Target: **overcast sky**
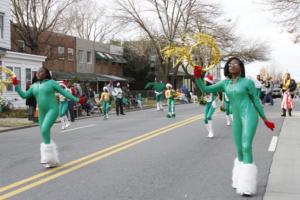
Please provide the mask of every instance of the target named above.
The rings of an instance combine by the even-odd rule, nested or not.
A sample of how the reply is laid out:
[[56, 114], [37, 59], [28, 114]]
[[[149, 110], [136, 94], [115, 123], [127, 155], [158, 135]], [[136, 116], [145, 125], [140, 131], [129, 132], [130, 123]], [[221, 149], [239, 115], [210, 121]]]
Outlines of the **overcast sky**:
[[256, 39], [260, 41], [264, 41], [268, 42], [270, 46], [272, 51], [270, 56], [271, 60], [269, 62], [261, 63], [252, 63], [247, 65], [246, 68], [247, 73], [253, 76], [259, 73], [260, 67], [274, 67], [278, 71], [286, 72], [286, 71], [290, 72], [293, 77], [298, 81], [300, 81], [300, 44], [294, 44], [292, 41], [292, 37], [288, 34], [284, 28], [275, 23], [275, 19], [271, 12], [268, 12], [265, 6], [259, 3], [259, 0], [217, 0], [222, 6], [227, 17], [237, 24], [237, 28], [236, 30], [237, 34], [250, 39]]
[[[300, 82], [300, 44], [294, 44], [292, 41], [292, 36], [286, 32], [285, 28], [275, 23], [275, 19], [273, 15], [265, 6], [258, 2], [267, 2], [263, 0], [209, 0], [206, 2], [218, 2], [225, 13], [225, 19], [231, 19], [231, 23], [236, 23], [236, 33], [243, 38], [251, 40], [255, 40], [267, 42], [270, 46], [271, 51], [270, 54], [270, 61], [266, 62], [259, 62], [251, 63], [246, 65], [246, 71], [248, 75], [255, 76], [258, 74], [261, 67], [274, 68], [278, 71], [285, 72], [290, 72], [293, 78]], [[103, 2], [108, 7], [112, 8], [112, 0]], [[130, 32], [124, 33], [124, 37], [129, 37]]]

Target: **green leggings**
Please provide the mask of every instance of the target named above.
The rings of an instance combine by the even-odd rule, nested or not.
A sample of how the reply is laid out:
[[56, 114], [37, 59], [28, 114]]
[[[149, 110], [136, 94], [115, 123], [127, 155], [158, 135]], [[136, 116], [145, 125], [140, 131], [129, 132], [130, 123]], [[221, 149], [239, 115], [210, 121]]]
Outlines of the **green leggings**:
[[255, 135], [258, 123], [258, 115], [254, 112], [248, 112], [246, 115], [245, 113], [241, 115], [237, 112], [233, 112], [233, 122], [232, 126], [233, 130], [234, 141], [236, 145], [236, 149], [238, 158], [239, 161], [243, 161], [245, 163], [253, 163], [252, 145], [253, 139]]
[[168, 101], [168, 112], [171, 113], [175, 113], [175, 102], [174, 98], [169, 98]]
[[163, 95], [161, 94], [157, 95], [156, 94], [155, 100], [156, 98], [156, 102], [161, 102], [163, 97]]
[[212, 118], [213, 113], [215, 112], [215, 108], [212, 106], [212, 102], [208, 102], [205, 106], [204, 111], [204, 120], [205, 124], [207, 124], [209, 119], [210, 121]]
[[109, 113], [108, 112], [110, 107], [109, 101], [103, 101], [102, 106], [103, 110], [103, 114], [105, 115]]
[[68, 101], [61, 101], [59, 107], [59, 116], [62, 117], [66, 115], [68, 108]]
[[44, 110], [39, 107], [38, 119], [40, 127], [40, 132], [44, 143], [46, 144], [50, 144], [51, 138], [50, 132], [51, 128], [55, 122], [59, 113], [58, 107], [54, 107], [47, 110]]

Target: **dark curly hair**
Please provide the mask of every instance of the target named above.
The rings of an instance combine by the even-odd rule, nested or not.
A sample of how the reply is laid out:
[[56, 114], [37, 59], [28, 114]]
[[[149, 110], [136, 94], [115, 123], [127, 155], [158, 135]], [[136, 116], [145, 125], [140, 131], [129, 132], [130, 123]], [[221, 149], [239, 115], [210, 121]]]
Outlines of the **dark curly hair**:
[[228, 78], [231, 78], [231, 75], [229, 71], [229, 63], [233, 60], [237, 60], [239, 64], [241, 71], [241, 77], [245, 77], [245, 70], [244, 63], [237, 57], [232, 57], [230, 58], [229, 58], [225, 65], [224, 70], [224, 76]]

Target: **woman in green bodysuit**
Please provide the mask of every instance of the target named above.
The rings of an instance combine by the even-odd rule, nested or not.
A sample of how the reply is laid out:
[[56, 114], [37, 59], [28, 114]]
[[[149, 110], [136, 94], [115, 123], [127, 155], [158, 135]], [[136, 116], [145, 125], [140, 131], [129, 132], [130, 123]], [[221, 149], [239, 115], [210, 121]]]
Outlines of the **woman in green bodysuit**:
[[32, 96], [36, 98], [37, 103], [39, 112], [38, 115], [40, 130], [43, 141], [41, 144], [41, 163], [47, 167], [53, 167], [57, 166], [59, 162], [58, 158], [58, 154], [56, 145], [51, 139], [50, 130], [57, 118], [59, 113], [59, 108], [57, 100], [55, 94], [57, 92], [74, 101], [78, 103], [79, 99], [75, 97], [65, 90], [55, 81], [51, 80], [51, 76], [49, 70], [43, 67], [41, 67], [36, 74], [38, 81], [31, 86], [26, 92], [22, 91], [22, 90], [16, 77], [13, 78], [13, 83], [16, 87], [17, 93], [23, 98], [28, 98]]
[[227, 79], [210, 86], [205, 86], [202, 78], [204, 74], [200, 66], [195, 66], [194, 70], [197, 86], [204, 92], [225, 92], [229, 99], [232, 107], [233, 119], [233, 131], [234, 141], [236, 146], [237, 156], [234, 163], [232, 178], [232, 187], [236, 188], [238, 194], [245, 195], [254, 195], [256, 192], [256, 182], [257, 168], [253, 162], [252, 149], [252, 144], [258, 123], [258, 113], [263, 120], [266, 126], [272, 130], [275, 128], [274, 123], [267, 120], [262, 107], [258, 98], [256, 89], [252, 80], [245, 78], [245, 71], [243, 62], [239, 58], [233, 57], [226, 62], [224, 70], [224, 74]]
[[163, 92], [165, 88], [165, 85], [161, 82], [163, 81], [157, 81], [157, 80], [154, 82], [148, 82], [145, 87], [145, 89], [152, 87], [153, 91], [154, 90], [156, 103], [157, 107], [158, 112], [159, 111], [163, 111], [162, 98], [163, 100]]

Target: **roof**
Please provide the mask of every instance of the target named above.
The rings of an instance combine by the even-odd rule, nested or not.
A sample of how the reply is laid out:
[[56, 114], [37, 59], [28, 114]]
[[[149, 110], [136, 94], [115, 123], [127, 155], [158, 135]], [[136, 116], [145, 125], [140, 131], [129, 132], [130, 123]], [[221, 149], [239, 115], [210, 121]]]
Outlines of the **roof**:
[[81, 81], [88, 81], [95, 82], [100, 81], [98, 82], [116, 81], [124, 81], [126, 82], [131, 81], [128, 78], [112, 75], [97, 74], [91, 73], [72, 72], [64, 72], [52, 71], [52, 78], [58, 80], [68, 80], [76, 78], [80, 80]]
[[110, 60], [111, 62], [120, 63], [122, 64], [127, 63], [127, 60], [122, 56], [108, 53], [102, 52], [97, 51], [96, 54], [96, 60], [106, 60], [104, 61]]
[[62, 72], [52, 71], [52, 78], [58, 80], [68, 80], [72, 79], [77, 78], [82, 81], [95, 81], [93, 82], [100, 81], [108, 81], [111, 80], [106, 77], [103, 77], [103, 76], [99, 74], [89, 73], [71, 72]]

